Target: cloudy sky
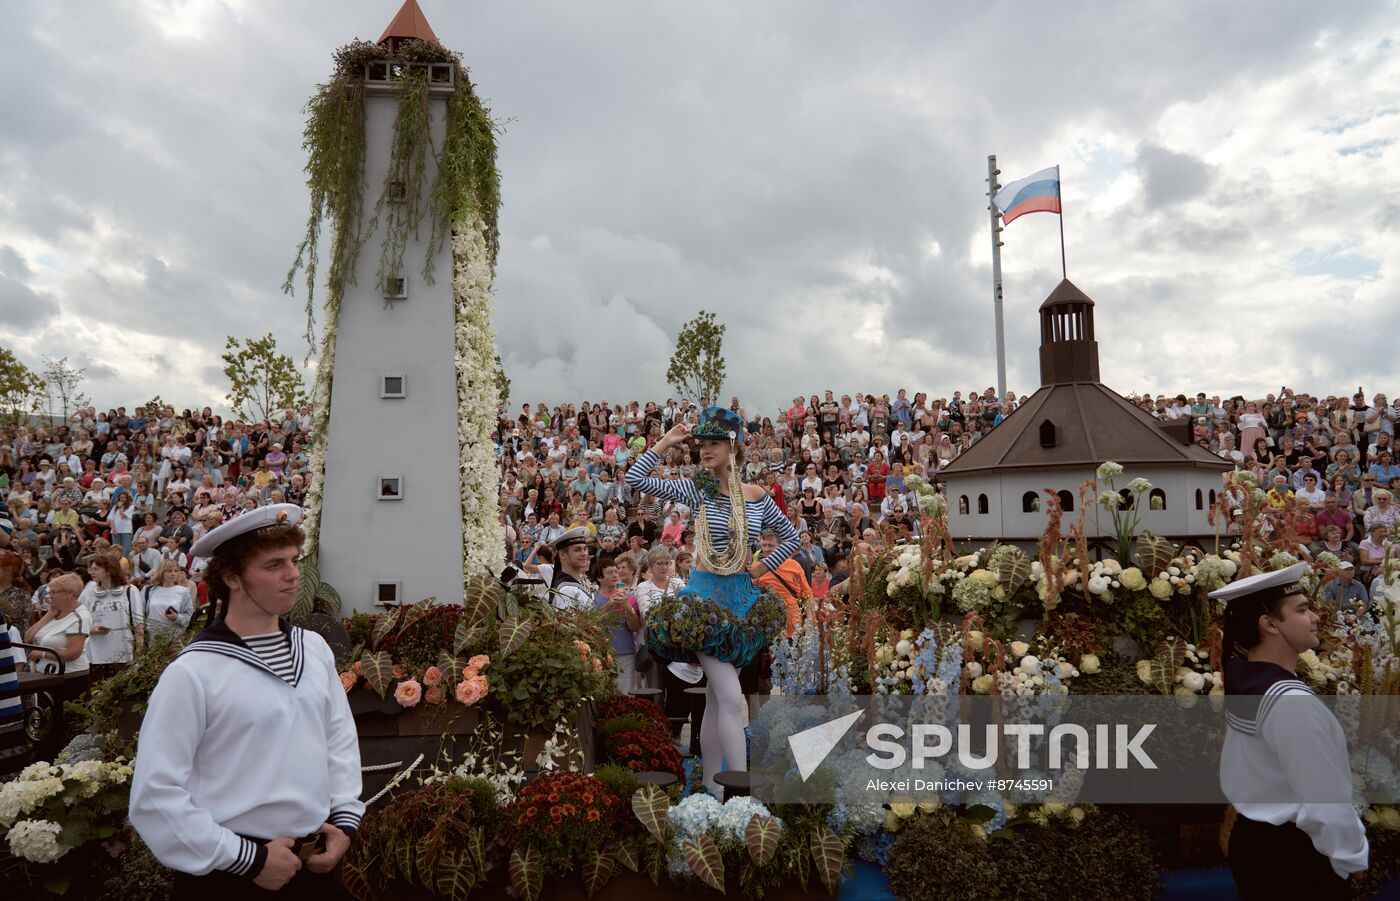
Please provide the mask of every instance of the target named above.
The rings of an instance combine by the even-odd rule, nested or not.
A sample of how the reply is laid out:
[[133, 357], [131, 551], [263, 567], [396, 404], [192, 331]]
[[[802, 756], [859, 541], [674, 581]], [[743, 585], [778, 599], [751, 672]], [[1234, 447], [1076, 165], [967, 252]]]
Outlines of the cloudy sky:
[[[1104, 382], [1122, 391], [1272, 392], [1282, 383], [1320, 393], [1397, 388], [1400, 292], [1400, 20], [1390, 2], [984, 3], [862, 2], [420, 2], [440, 40], [461, 53], [504, 131], [499, 147], [504, 199], [495, 324], [516, 402], [660, 397], [676, 330], [704, 307], [727, 324], [728, 390], [767, 405], [822, 389], [948, 393], [995, 383], [985, 156], [997, 153], [1005, 181], [1061, 164], [1069, 276], [1096, 301]], [[219, 405], [227, 388], [216, 364], [225, 338], [271, 332], [301, 359], [302, 302], [278, 291], [306, 217], [300, 109], [342, 42], [376, 38], [397, 10], [398, 0], [8, 0], [0, 44], [10, 84], [0, 95], [0, 341], [32, 365], [63, 354], [87, 368], [87, 389], [99, 405], [134, 404], [157, 392], [178, 405]], [[1056, 216], [1019, 218], [1002, 235], [1010, 389], [1038, 387], [1036, 306], [1060, 279]]]

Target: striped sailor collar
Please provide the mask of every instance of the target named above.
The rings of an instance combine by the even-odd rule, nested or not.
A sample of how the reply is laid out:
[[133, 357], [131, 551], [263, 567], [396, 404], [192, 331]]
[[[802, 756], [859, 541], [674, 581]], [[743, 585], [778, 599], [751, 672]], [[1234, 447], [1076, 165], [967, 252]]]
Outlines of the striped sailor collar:
[[[245, 641], [228, 627], [224, 619], [220, 618], [193, 638], [187, 646], [180, 652], [180, 656], [193, 652], [208, 652], [221, 654], [243, 662], [267, 673], [280, 682], [287, 684]], [[299, 683], [304, 667], [304, 634], [302, 629], [292, 626], [287, 620], [279, 618], [278, 627], [288, 639], [293, 661], [293, 688]]]
[[1311, 688], [1297, 678], [1296, 674], [1277, 664], [1236, 657], [1226, 662], [1225, 681], [1227, 686], [1226, 719], [1229, 727], [1249, 735], [1257, 735], [1264, 718], [1280, 696], [1290, 691], [1302, 691], [1313, 693]]

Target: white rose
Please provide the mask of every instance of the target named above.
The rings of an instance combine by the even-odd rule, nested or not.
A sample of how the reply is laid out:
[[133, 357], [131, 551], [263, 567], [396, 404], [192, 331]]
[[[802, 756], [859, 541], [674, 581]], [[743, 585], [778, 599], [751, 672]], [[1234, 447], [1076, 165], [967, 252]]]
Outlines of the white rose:
[[1010, 649], [1014, 657], [1024, 657], [1029, 651], [1029, 645], [1024, 641], [1017, 640], [1010, 643]]
[[895, 650], [898, 655], [904, 657], [909, 657], [913, 650], [913, 644], [907, 640], [902, 639], [895, 645]]

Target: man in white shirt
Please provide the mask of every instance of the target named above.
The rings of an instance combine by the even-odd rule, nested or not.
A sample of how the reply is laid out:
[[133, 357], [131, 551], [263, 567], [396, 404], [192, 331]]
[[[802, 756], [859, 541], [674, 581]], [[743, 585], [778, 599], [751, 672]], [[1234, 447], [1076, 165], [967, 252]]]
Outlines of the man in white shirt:
[[133, 541], [131, 553], [129, 559], [131, 570], [131, 578], [133, 582], [144, 582], [160, 564], [164, 558], [160, 552], [150, 547], [148, 540], [137, 536]]

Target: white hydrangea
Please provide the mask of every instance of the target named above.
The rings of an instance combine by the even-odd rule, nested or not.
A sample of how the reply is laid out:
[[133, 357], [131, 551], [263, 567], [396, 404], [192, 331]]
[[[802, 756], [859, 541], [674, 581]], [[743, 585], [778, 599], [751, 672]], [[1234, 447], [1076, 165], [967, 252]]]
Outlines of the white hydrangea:
[[61, 828], [58, 823], [45, 820], [26, 820], [15, 825], [6, 833], [11, 853], [20, 858], [35, 863], [52, 863], [64, 856], [70, 849], [57, 841]]

